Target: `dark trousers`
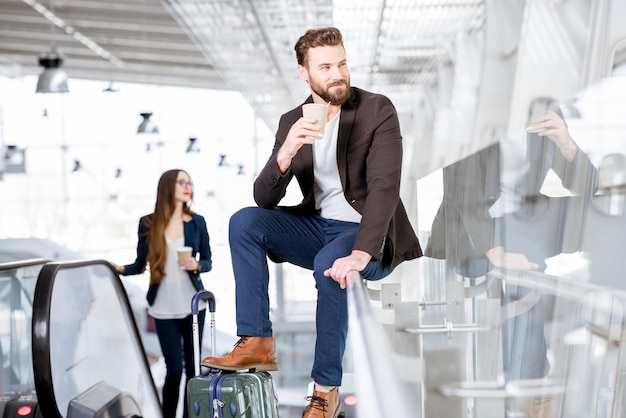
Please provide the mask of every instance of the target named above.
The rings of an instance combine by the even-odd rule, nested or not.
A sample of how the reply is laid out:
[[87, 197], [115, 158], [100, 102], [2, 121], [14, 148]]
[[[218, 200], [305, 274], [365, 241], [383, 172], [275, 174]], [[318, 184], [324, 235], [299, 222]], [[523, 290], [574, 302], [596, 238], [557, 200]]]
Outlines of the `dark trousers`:
[[[231, 217], [229, 235], [232, 261], [236, 284], [237, 332], [239, 336], [272, 336], [272, 324], [269, 316], [270, 306], [268, 289], [269, 277], [267, 256], [276, 261], [285, 261], [312, 271], [318, 293], [316, 313], [316, 339], [314, 363], [311, 376], [316, 383], [340, 387], [342, 379], [342, 360], [345, 348], [348, 327], [347, 294], [332, 278], [324, 276], [324, 271], [332, 266], [334, 260], [350, 255], [360, 224], [327, 219], [314, 215], [295, 214], [286, 210], [249, 207], [239, 211]], [[384, 278], [391, 272], [381, 261], [370, 261], [361, 273], [362, 279], [375, 280]]]
[[[162, 392], [162, 402], [163, 418], [175, 418], [177, 405], [179, 401], [181, 379], [184, 365], [187, 383], [194, 375], [194, 352], [192, 330], [192, 315], [179, 319], [155, 319], [155, 327], [166, 366], [166, 375]], [[200, 337], [200, 347], [201, 343], [206, 311], [202, 309], [198, 315], [198, 321]], [[188, 418], [186, 385], [185, 386], [183, 418]]]

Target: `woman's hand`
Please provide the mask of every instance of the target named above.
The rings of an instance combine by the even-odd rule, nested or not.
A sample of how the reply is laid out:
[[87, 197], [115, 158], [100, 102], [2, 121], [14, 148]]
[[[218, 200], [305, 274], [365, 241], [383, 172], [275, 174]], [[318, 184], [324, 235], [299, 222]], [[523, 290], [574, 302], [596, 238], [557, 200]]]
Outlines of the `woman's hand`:
[[180, 263], [184, 270], [191, 271], [198, 271], [200, 268], [200, 264], [196, 259], [192, 257], [187, 257], [189, 258], [184, 259], [182, 263]]

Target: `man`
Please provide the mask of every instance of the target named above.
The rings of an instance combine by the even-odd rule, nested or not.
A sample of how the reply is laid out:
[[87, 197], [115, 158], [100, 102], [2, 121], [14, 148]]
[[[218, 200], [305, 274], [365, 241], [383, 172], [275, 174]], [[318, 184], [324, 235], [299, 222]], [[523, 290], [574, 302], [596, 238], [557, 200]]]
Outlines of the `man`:
[[[317, 340], [311, 376], [316, 384], [305, 413], [306, 418], [336, 417], [340, 410], [338, 388], [342, 379], [342, 360], [345, 348], [348, 323], [346, 285], [353, 279], [379, 280], [386, 276], [401, 262], [422, 256], [422, 252], [399, 196], [402, 156], [401, 135], [396, 110], [388, 98], [352, 87], [341, 33], [337, 28], [310, 29], [297, 41], [295, 48], [300, 78], [309, 85], [312, 94], [304, 103], [328, 104], [327, 124], [323, 137], [317, 138], [319, 130], [315, 120], [302, 117], [301, 105], [281, 117], [272, 154], [254, 184], [254, 198], [259, 207], [244, 208], [233, 215], [230, 221], [229, 240], [236, 284], [237, 328], [241, 338], [231, 353], [219, 358], [206, 358], [201, 362], [204, 366], [229, 370], [255, 368], [259, 370], [278, 370], [269, 311], [267, 257], [276, 262], [288, 262], [312, 270], [318, 292], [316, 315]], [[277, 207], [294, 176], [298, 182], [304, 198], [298, 206]]]

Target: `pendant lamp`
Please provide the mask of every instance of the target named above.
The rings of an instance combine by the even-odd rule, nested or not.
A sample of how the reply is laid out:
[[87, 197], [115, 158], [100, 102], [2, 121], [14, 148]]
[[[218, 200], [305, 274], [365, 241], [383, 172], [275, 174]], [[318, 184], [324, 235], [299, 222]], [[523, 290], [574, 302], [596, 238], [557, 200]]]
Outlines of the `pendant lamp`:
[[63, 60], [58, 54], [53, 51], [48, 54], [39, 58], [39, 64], [45, 69], [39, 77], [36, 89], [36, 93], [65, 93], [69, 92], [68, 85], [68, 75], [60, 68], [62, 64]]
[[137, 134], [141, 134], [145, 133], [154, 134], [159, 133], [159, 129], [150, 119], [153, 113], [149, 112], [140, 113], [143, 119], [139, 126], [138, 125]]

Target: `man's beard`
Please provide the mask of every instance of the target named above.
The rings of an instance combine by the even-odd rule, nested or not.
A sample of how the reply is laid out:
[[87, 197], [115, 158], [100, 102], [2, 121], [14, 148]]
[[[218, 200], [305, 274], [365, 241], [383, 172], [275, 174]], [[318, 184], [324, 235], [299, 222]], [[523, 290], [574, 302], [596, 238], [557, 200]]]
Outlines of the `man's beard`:
[[310, 80], [310, 86], [311, 90], [326, 102], [330, 102], [331, 105], [341, 106], [350, 99], [351, 93], [349, 86], [349, 79], [347, 80], [341, 80], [341, 82], [346, 89], [338, 89], [333, 93], [330, 92], [329, 89], [324, 89], [323, 86], [312, 80]]

